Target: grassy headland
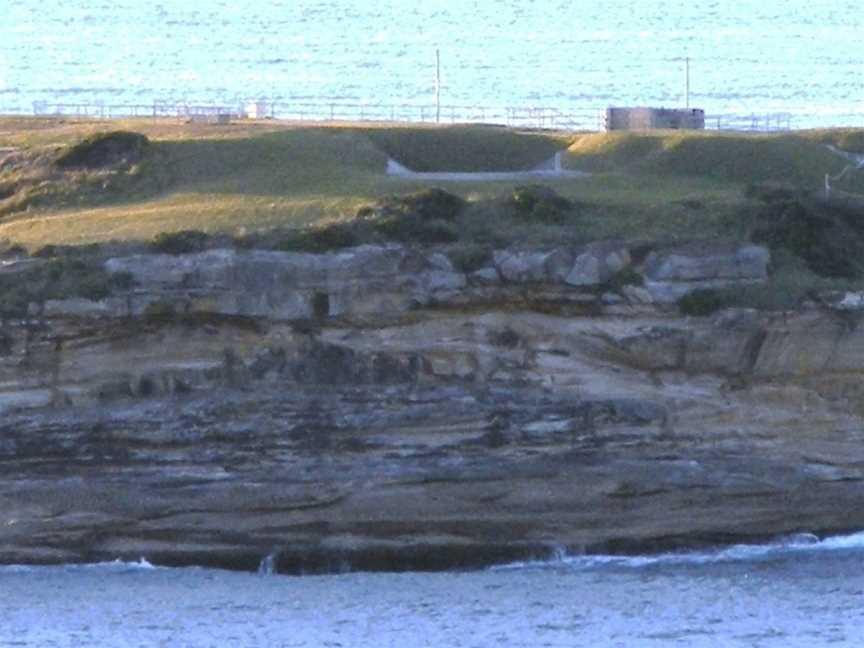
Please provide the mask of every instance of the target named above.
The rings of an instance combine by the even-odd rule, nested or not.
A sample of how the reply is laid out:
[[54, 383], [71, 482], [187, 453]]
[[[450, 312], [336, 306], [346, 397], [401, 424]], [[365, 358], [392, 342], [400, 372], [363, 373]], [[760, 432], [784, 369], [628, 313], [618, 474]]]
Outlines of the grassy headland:
[[[788, 201], [821, 188], [825, 173], [838, 174], [848, 163], [825, 146], [830, 143], [847, 150], [864, 151], [864, 131], [844, 129], [758, 135], [674, 131], [573, 134], [526, 132], [487, 126], [446, 127], [354, 124], [302, 125], [269, 121], [214, 125], [145, 119], [108, 121], [49, 118], [0, 118], [0, 238], [34, 251], [47, 245], [78, 245], [109, 242], [144, 243], [174, 233], [192, 230], [238, 238], [241, 243], [287, 249], [323, 249], [373, 240], [450, 243], [470, 258], [479, 248], [512, 244], [545, 245], [618, 237], [634, 240], [671, 242], [696, 238], [745, 239], [752, 236], [756, 221], [767, 209], [762, 185], [781, 186]], [[566, 148], [565, 166], [591, 172], [591, 176], [543, 181], [563, 202], [525, 210], [514, 197], [514, 188], [524, 182], [427, 183], [386, 176], [384, 172], [388, 156], [417, 171], [528, 170]], [[61, 164], [87, 137], [114, 131], [141, 133], [150, 141], [136, 158], [91, 165]], [[427, 189], [436, 184], [466, 201], [458, 215], [409, 222], [403, 219], [406, 210], [389, 198]], [[793, 283], [807, 284], [798, 254], [776, 257], [797, 276]], [[837, 188], [864, 193], [864, 174], [852, 175]]]

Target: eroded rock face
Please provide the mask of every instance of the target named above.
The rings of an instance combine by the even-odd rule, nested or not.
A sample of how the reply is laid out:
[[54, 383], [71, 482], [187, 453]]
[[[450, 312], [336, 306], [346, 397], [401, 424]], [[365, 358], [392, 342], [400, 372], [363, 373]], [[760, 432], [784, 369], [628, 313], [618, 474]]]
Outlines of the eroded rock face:
[[[359, 248], [331, 255], [214, 251], [180, 257], [140, 256], [109, 260], [109, 269], [133, 273], [137, 286], [101, 302], [66, 300], [46, 303], [26, 321], [5, 323], [0, 340], [0, 561], [23, 563], [146, 557], [165, 564], [204, 564], [250, 569], [276, 549], [278, 569], [295, 572], [335, 569], [439, 569], [542, 556], [556, 546], [592, 551], [631, 551], [753, 539], [799, 531], [837, 531], [863, 527], [864, 452], [861, 399], [864, 336], [847, 313], [827, 308], [773, 315], [738, 309], [703, 318], [683, 318], [668, 307], [654, 305], [634, 286], [590, 292], [566, 282], [584, 249], [496, 256], [495, 274], [466, 278], [442, 254], [395, 247]], [[689, 284], [705, 280], [692, 263], [657, 258], [647, 264], [655, 278]], [[608, 267], [634, 262], [615, 250], [596, 248]], [[738, 276], [750, 280], [762, 265], [756, 261]]]
[[[603, 289], [626, 269], [638, 276], [627, 244], [615, 241], [593, 243], [580, 249], [557, 248], [548, 250], [499, 250], [494, 253], [494, 265], [466, 275], [456, 270], [445, 254], [421, 252], [400, 246], [364, 246], [322, 255], [267, 251], [213, 250], [187, 255], [139, 255], [108, 260], [104, 266], [110, 273], [126, 273], [134, 279], [138, 288], [121, 297], [112, 297], [90, 305], [79, 299], [49, 301], [46, 305], [49, 315], [129, 317], [139, 315], [206, 313], [287, 321], [326, 317], [348, 318], [397, 316], [418, 308], [438, 304], [478, 301], [472, 287], [502, 283], [505, 291], [524, 286], [543, 301], [572, 301], [579, 291]], [[769, 253], [757, 245], [706, 247], [693, 246], [649, 255], [642, 270], [646, 286], [626, 285], [618, 287], [614, 297], [607, 291], [607, 305], [626, 304], [670, 303], [696, 289], [766, 281]], [[494, 300], [509, 299], [504, 293], [494, 293]]]
[[[265, 251], [214, 250], [189, 255], [143, 255], [111, 259], [106, 262], [106, 269], [113, 273], [130, 273], [140, 289], [131, 296], [131, 315], [145, 314], [160, 309], [178, 313], [201, 312], [282, 320], [294, 320], [325, 316], [361, 315], [366, 313], [397, 314], [431, 302], [439, 292], [457, 290], [467, 285], [464, 275], [455, 271], [447, 258], [441, 254], [423, 255], [399, 246], [361, 246], [344, 252], [321, 255]], [[115, 316], [128, 315], [122, 304], [117, 304]]]
[[650, 253], [645, 263], [646, 286], [656, 301], [671, 303], [694, 290], [710, 288], [723, 288], [735, 283], [758, 283], [767, 279], [770, 254], [766, 248], [757, 245], [719, 244], [698, 243], [686, 245], [674, 249]]

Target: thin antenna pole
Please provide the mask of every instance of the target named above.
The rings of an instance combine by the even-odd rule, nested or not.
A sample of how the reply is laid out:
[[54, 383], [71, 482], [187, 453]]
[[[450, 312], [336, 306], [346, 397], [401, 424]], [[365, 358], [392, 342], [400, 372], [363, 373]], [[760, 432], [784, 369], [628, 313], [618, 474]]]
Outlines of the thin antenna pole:
[[689, 57], [686, 57], [685, 62], [685, 106], [688, 111], [690, 107], [690, 61]]
[[435, 87], [436, 91], [436, 123], [440, 123], [441, 101], [440, 103], [441, 95], [441, 80], [440, 57], [440, 50], [436, 48], [436, 83]]

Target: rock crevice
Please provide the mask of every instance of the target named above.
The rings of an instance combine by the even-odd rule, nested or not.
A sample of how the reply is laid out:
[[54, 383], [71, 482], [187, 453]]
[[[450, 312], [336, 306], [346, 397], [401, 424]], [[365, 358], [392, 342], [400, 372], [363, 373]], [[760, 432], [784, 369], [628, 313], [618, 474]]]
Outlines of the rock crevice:
[[864, 494], [861, 388], [864, 365], [864, 330], [846, 323], [855, 296], [838, 296], [804, 311], [772, 314], [734, 308], [709, 317], [682, 317], [670, 299], [708, 281], [730, 286], [767, 278], [767, 252], [755, 246], [684, 247], [639, 255], [619, 241], [575, 249], [497, 251], [489, 267], [463, 274], [442, 252], [367, 246], [324, 255], [222, 250], [185, 255], [140, 255], [107, 260], [106, 271], [131, 275], [135, 283], [101, 300], [65, 299], [32, 305], [28, 317], [3, 322], [0, 354], [0, 562], [37, 563], [148, 557], [154, 562], [254, 569], [267, 554], [280, 571], [465, 567], [549, 555], [553, 547], [598, 551], [637, 551], [759, 538], [800, 531], [831, 532], [864, 526], [855, 504]]

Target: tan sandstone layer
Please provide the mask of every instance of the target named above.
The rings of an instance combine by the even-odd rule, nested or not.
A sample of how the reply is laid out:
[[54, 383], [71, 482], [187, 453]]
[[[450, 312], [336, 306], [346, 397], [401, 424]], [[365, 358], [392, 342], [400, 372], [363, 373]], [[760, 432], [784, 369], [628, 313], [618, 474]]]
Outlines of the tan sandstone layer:
[[155, 562], [253, 569], [269, 554], [283, 572], [344, 569], [442, 569], [545, 556], [563, 548], [573, 552], [642, 551], [751, 540], [797, 532], [829, 533], [864, 528], [864, 451], [861, 401], [864, 342], [854, 294], [784, 314], [729, 309], [709, 317], [683, 317], [674, 300], [696, 288], [765, 281], [770, 255], [759, 246], [695, 245], [638, 252], [623, 242], [607, 242], [576, 249], [497, 251], [488, 267], [464, 275], [440, 252], [369, 246], [323, 255], [224, 250], [177, 256], [147, 255], [108, 259], [105, 268], [133, 275], [135, 287], [100, 301], [73, 299], [32, 304], [29, 319], [4, 322], [0, 366], [0, 562], [51, 563], [146, 557]]

